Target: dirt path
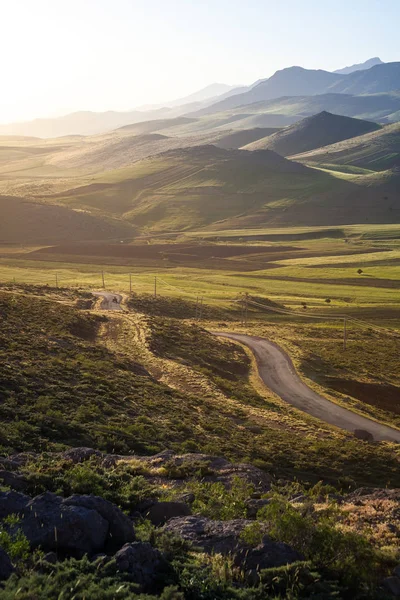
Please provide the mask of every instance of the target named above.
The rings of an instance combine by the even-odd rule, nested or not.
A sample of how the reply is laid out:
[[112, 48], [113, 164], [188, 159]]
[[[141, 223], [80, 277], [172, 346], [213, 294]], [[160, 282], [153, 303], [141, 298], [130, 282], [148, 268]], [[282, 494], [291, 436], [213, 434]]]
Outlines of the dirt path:
[[[122, 297], [120, 294], [116, 294], [108, 292], [93, 292], [93, 295], [99, 297], [103, 298], [100, 307], [103, 310], [116, 310], [121, 311], [123, 310], [121, 306]], [[115, 303], [114, 299], [118, 300]]]
[[400, 430], [395, 429], [371, 420], [328, 400], [311, 389], [300, 379], [290, 358], [280, 347], [264, 338], [241, 334], [213, 332], [217, 336], [235, 340], [249, 347], [256, 359], [260, 377], [267, 387], [278, 395], [285, 401], [299, 409], [330, 424], [349, 431], [361, 430], [368, 431], [377, 440], [381, 440], [400, 442]]

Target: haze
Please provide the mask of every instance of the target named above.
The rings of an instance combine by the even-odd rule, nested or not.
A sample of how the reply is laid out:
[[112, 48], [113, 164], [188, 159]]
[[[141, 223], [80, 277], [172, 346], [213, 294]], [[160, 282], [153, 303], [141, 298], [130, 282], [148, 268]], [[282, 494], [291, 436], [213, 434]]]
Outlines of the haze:
[[278, 69], [297, 64], [309, 68], [336, 69], [378, 55], [385, 62], [398, 60], [398, 26], [400, 11], [398, 0], [370, 0], [365, 12], [366, 0], [337, 0], [328, 8], [318, 0], [281, 2], [262, 0], [215, 0], [211, 2], [191, 2], [187, 0], [70, 0], [15, 0], [11, 3], [3, 0], [1, 13], [2, 97], [0, 105], [0, 123], [46, 116], [54, 116], [78, 110], [128, 110], [143, 104], [160, 103], [192, 92], [211, 83], [246, 84], [270, 75]]

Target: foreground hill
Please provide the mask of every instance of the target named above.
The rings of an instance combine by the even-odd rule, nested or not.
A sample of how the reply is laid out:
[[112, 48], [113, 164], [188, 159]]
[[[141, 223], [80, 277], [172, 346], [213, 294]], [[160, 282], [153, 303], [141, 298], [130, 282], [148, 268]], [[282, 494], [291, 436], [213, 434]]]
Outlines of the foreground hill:
[[373, 132], [347, 141], [344, 141], [297, 156], [296, 159], [315, 164], [329, 164], [336, 165], [353, 166], [374, 171], [383, 171], [387, 169], [400, 168], [400, 124], [397, 123], [392, 125], [388, 125], [378, 131]]
[[381, 126], [375, 123], [332, 114], [324, 111], [316, 115], [309, 117], [270, 136], [252, 143], [246, 146], [246, 150], [251, 150], [270, 149], [284, 156], [288, 156], [311, 150], [332, 144], [336, 142], [355, 137], [367, 133], [381, 129]]

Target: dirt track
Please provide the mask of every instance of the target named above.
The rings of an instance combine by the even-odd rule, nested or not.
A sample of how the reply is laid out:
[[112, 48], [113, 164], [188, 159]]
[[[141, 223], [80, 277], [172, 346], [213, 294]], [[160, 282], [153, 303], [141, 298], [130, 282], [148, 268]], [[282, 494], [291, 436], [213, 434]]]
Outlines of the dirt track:
[[241, 334], [212, 332], [218, 336], [235, 340], [249, 347], [256, 358], [259, 374], [265, 385], [284, 400], [299, 409], [330, 424], [349, 431], [362, 430], [367, 431], [372, 434], [375, 440], [400, 442], [400, 431], [369, 419], [334, 403], [321, 396], [306, 385], [299, 377], [290, 358], [280, 347], [264, 338]]
[[[122, 299], [122, 295], [108, 292], [93, 292], [93, 296], [102, 297], [103, 299], [101, 303], [100, 308], [104, 310], [117, 310], [122, 311], [121, 303]], [[117, 300], [117, 302], [114, 302], [115, 297]]]

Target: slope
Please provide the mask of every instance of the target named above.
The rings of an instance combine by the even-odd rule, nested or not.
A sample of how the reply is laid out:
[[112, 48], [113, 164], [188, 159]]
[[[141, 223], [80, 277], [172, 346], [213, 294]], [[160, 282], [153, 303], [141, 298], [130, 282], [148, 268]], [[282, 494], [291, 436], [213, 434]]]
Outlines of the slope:
[[400, 123], [388, 125], [379, 130], [350, 140], [344, 141], [306, 153], [297, 155], [295, 160], [318, 165], [326, 164], [333, 165], [353, 166], [374, 171], [382, 171], [395, 168], [400, 169]]
[[381, 129], [381, 126], [375, 123], [342, 116], [324, 111], [316, 115], [304, 119], [272, 135], [252, 143], [246, 146], [247, 150], [271, 149], [283, 156], [288, 156], [322, 147], [340, 141]]
[[331, 84], [329, 90], [335, 93], [360, 94], [366, 94], [383, 93], [400, 90], [400, 62], [394, 62], [375, 65], [368, 70], [357, 71], [345, 77], [340, 81], [337, 81]]

